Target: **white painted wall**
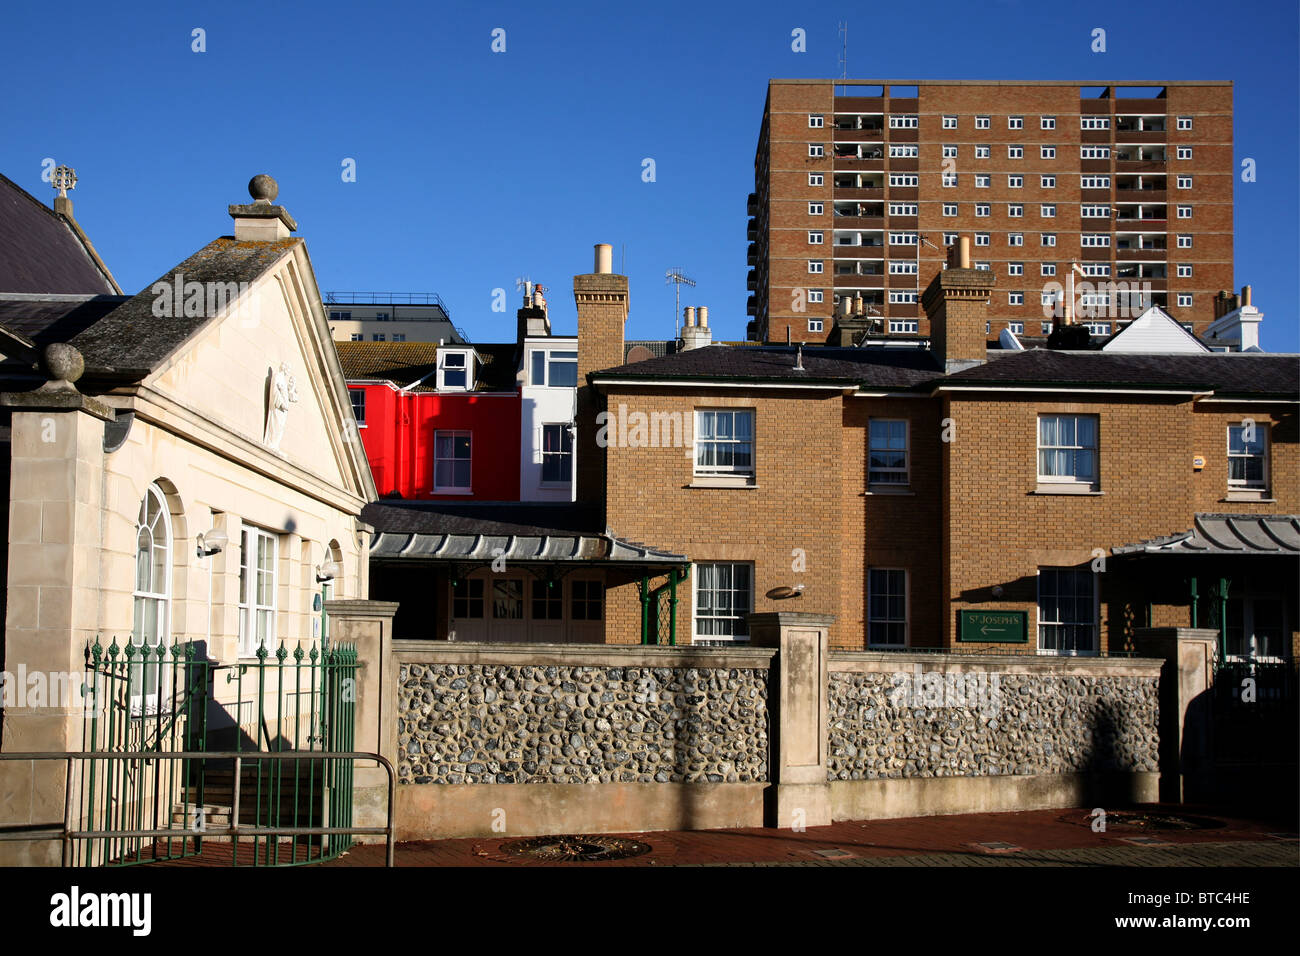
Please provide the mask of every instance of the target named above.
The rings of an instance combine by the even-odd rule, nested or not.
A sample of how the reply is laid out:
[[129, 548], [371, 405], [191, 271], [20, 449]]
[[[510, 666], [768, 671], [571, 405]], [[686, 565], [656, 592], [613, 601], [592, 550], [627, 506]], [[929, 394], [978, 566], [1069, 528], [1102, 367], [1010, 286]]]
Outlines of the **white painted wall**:
[[[539, 337], [525, 339], [521, 414], [520, 497], [522, 501], [574, 501], [574, 482], [570, 481], [567, 486], [542, 485], [542, 428], [543, 424], [566, 423], [574, 420], [576, 388], [534, 386], [531, 382], [533, 348], [552, 350], [577, 351], [577, 337]], [[574, 474], [577, 469], [575, 440], [574, 445]]]

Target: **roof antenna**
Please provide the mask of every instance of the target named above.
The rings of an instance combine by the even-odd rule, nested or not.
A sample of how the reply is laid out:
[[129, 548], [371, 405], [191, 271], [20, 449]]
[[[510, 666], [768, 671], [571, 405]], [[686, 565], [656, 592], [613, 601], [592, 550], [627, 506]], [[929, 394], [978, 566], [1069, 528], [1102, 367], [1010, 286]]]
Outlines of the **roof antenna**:
[[802, 350], [804, 343], [800, 342], [796, 354], [796, 362], [794, 366], [794, 370], [804, 370], [802, 363]]

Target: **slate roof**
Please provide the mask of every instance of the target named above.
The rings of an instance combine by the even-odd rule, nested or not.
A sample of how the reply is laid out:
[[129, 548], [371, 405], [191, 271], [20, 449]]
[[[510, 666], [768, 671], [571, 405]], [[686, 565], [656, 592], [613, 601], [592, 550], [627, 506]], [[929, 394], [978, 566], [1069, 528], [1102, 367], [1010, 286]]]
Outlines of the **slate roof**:
[[0, 292], [90, 294], [119, 294], [111, 276], [97, 262], [80, 230], [4, 176], [0, 174]]
[[371, 559], [440, 561], [445, 562], [489, 562], [498, 557], [517, 562], [548, 563], [629, 562], [639, 564], [666, 565], [687, 563], [684, 555], [658, 550], [619, 538], [599, 527], [599, 512], [587, 505], [488, 502], [455, 504], [427, 503], [395, 504], [380, 502], [366, 505], [361, 519], [376, 528], [370, 549]]
[[592, 373], [590, 379], [708, 381], [793, 383], [859, 385], [899, 389], [922, 387], [940, 377], [940, 367], [931, 351], [912, 348], [832, 348], [817, 346], [803, 348], [801, 370], [795, 369], [797, 348], [782, 346], [736, 346], [714, 345]]
[[943, 385], [1024, 386], [1068, 385], [1160, 390], [1167, 389], [1213, 390], [1219, 396], [1267, 396], [1300, 398], [1300, 356], [1253, 353], [1159, 354], [1076, 352], [1035, 349], [1011, 354], [946, 377]]
[[1115, 548], [1111, 552], [1116, 555], [1159, 554], [1239, 555], [1279, 555], [1300, 556], [1300, 515], [1275, 515], [1199, 513], [1194, 516], [1194, 527], [1187, 532]]
[[[418, 342], [350, 342], [335, 342], [345, 379], [351, 382], [366, 380], [388, 381], [402, 389], [422, 379], [427, 379], [411, 391], [418, 392], [436, 392], [437, 344]], [[517, 387], [518, 347], [515, 343], [487, 344], [453, 343], [445, 347], [458, 349], [472, 348], [479, 358], [475, 378], [475, 391], [513, 391]]]

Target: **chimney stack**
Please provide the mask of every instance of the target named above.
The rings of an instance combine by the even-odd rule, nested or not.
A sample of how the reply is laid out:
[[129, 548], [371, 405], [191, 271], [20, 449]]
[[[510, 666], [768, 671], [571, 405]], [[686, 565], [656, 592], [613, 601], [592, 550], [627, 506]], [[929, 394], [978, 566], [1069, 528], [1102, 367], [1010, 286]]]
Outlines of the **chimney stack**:
[[545, 337], [551, 334], [547, 304], [543, 295], [544, 287], [539, 284], [528, 283], [522, 306], [517, 312], [517, 341], [522, 347], [525, 337]]
[[708, 307], [686, 307], [684, 311], [686, 315], [684, 325], [682, 329], [683, 351], [705, 347], [711, 345], [711, 330], [708, 326]]
[[992, 271], [971, 268], [969, 238], [964, 236], [958, 239], [956, 265], [937, 273], [922, 297], [922, 304], [930, 323], [931, 349], [942, 364], [946, 373], [952, 373], [987, 361], [985, 331], [988, 303], [996, 281]]
[[595, 244], [595, 273], [574, 275], [573, 288], [577, 312], [578, 346], [576, 412], [577, 433], [576, 462], [576, 501], [605, 502], [606, 449], [596, 445], [596, 415], [605, 410], [605, 399], [586, 383], [589, 373], [624, 365], [624, 328], [629, 312], [629, 290], [627, 277], [612, 273], [612, 245]]

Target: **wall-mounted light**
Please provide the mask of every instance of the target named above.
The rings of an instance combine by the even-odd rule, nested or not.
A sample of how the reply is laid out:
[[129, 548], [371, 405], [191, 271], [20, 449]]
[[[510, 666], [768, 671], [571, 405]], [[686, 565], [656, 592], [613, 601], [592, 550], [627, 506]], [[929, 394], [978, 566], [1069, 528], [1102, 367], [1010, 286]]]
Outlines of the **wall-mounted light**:
[[321, 583], [332, 581], [342, 573], [342, 568], [338, 562], [331, 560], [317, 567], [316, 572], [316, 582]]
[[208, 557], [223, 551], [229, 540], [229, 536], [223, 529], [214, 528], [197, 536], [197, 542], [196, 553], [198, 557]]

